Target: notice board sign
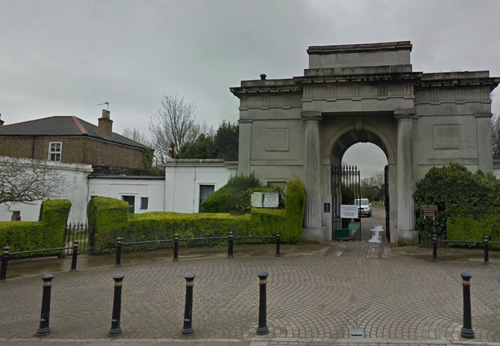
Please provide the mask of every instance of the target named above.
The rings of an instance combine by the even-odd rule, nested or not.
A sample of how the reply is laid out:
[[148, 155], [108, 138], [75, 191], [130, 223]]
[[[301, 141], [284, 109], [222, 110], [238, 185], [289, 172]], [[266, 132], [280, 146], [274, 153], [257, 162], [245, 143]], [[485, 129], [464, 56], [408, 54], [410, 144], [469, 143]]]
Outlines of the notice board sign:
[[348, 218], [346, 219], [358, 218], [358, 206], [356, 205], [341, 205], [341, 211], [340, 209], [341, 218]]
[[251, 206], [255, 208], [262, 208], [263, 206], [263, 193], [261, 192], [253, 192], [251, 196]]
[[279, 206], [279, 193], [277, 192], [271, 192], [267, 193], [268, 192], [264, 193], [263, 206], [265, 208], [278, 208]]
[[438, 206], [436, 205], [422, 205], [421, 208], [421, 216], [426, 217], [433, 217], [433, 218], [437, 217], [438, 213]]

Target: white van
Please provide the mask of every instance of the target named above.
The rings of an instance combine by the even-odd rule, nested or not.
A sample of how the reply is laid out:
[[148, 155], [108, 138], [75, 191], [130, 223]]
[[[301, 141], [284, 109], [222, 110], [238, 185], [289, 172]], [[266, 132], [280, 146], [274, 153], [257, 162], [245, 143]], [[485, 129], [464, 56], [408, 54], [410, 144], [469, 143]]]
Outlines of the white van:
[[354, 200], [354, 204], [358, 206], [358, 216], [360, 217], [364, 215], [368, 217], [372, 217], [371, 203], [370, 203], [368, 198], [362, 198], [360, 199], [356, 199]]

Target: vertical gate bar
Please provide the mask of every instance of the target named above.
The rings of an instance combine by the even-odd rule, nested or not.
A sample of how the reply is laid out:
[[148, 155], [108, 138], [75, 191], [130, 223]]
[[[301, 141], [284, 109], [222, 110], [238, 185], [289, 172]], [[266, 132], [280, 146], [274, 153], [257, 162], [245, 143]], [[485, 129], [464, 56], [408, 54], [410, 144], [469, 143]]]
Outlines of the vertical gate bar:
[[86, 239], [85, 244], [85, 251], [87, 252], [89, 242], [88, 225], [87, 223], [84, 224], [85, 230], [85, 241]]
[[71, 234], [71, 242], [73, 245], [75, 238], [75, 223], [71, 224], [70, 230]]

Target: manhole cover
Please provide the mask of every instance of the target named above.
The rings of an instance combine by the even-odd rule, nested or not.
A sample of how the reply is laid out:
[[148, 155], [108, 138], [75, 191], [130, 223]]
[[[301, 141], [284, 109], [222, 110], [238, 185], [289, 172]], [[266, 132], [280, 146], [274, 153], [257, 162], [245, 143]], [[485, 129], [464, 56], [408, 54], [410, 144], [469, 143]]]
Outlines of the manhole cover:
[[362, 329], [349, 329], [349, 337], [352, 338], [364, 338], [364, 330]]

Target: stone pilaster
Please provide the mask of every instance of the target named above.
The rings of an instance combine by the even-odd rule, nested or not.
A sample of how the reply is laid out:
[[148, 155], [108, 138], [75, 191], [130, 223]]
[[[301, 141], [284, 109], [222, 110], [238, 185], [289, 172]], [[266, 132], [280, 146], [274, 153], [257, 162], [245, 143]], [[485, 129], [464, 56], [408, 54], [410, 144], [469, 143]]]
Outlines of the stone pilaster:
[[491, 133], [491, 121], [492, 113], [479, 113], [481, 114], [476, 114], [478, 146], [477, 150], [478, 162], [478, 169], [479, 169], [486, 173], [489, 172], [493, 172], [493, 161], [492, 159], [493, 155]]
[[239, 122], [239, 129], [238, 166], [238, 174], [249, 175], [251, 172], [250, 166], [251, 162], [251, 149], [252, 143], [251, 136], [252, 124], [252, 120], [240, 119]]
[[[321, 112], [302, 112], [302, 116], [305, 126], [305, 149], [304, 156], [305, 160], [304, 167], [304, 180], [306, 192], [306, 196], [305, 219], [304, 224], [307, 229], [312, 229], [308, 232], [321, 233], [322, 221], [321, 196], [320, 183], [320, 142], [319, 123], [321, 119]], [[322, 234], [313, 235], [309, 234], [303, 234], [306, 239], [312, 240], [318, 236], [321, 238]]]
[[394, 112], [395, 116], [398, 121], [398, 140], [397, 163], [397, 189], [398, 239], [398, 244], [415, 244], [418, 240], [418, 234], [414, 231], [415, 223], [415, 216], [413, 194], [414, 190], [413, 165], [413, 120], [415, 112], [414, 109], [399, 109]]

